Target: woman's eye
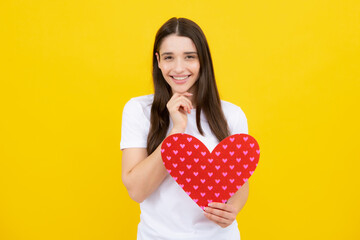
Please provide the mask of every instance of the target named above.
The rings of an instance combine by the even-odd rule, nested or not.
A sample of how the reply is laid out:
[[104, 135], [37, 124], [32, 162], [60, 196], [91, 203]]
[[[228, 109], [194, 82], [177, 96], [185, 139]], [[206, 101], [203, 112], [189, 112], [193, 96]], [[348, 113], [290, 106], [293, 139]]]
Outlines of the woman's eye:
[[172, 57], [170, 56], [168, 56], [163, 59], [167, 60], [172, 59]]
[[195, 56], [191, 55], [187, 56], [186, 57], [186, 58], [191, 59], [197, 58]]

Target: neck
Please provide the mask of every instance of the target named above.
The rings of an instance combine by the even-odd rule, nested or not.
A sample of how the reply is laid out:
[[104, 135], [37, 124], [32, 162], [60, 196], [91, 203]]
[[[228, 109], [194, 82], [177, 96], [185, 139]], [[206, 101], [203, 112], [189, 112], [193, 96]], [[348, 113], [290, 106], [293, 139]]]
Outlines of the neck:
[[188, 92], [194, 94], [191, 96], [189, 96], [190, 101], [191, 101], [194, 108], [196, 108], [196, 97], [197, 91], [196, 84], [194, 84], [188, 91]]

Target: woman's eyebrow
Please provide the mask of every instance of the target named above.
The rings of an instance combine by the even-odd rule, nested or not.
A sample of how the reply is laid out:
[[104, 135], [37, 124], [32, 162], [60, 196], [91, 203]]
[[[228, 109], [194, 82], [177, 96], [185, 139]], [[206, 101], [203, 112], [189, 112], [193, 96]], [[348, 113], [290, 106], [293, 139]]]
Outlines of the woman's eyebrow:
[[[174, 53], [170, 52], [165, 52], [161, 54], [161, 56], [166, 55], [171, 55]], [[184, 52], [184, 54], [197, 54], [197, 52]]]
[[166, 55], [172, 55], [174, 53], [170, 52], [165, 52], [161, 54], [161, 56]]

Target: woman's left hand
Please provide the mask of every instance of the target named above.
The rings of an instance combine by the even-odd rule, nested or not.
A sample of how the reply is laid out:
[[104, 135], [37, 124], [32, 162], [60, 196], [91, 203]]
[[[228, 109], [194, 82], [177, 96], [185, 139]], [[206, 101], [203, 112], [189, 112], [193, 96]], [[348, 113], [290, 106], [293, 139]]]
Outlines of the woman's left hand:
[[222, 203], [216, 202], [211, 202], [207, 208], [206, 206], [204, 210], [205, 212], [205, 216], [210, 220], [214, 222], [223, 228], [224, 228], [232, 224], [236, 217], [239, 211], [233, 205], [229, 204]]

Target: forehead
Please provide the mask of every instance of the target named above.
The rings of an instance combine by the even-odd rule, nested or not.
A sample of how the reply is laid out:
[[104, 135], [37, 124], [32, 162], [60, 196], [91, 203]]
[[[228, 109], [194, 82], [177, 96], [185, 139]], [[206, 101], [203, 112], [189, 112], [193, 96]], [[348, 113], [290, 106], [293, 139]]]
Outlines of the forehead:
[[160, 46], [159, 52], [171, 52], [175, 53], [192, 52], [196, 52], [196, 47], [192, 40], [190, 38], [181, 36], [177, 36], [173, 34], [164, 38]]

